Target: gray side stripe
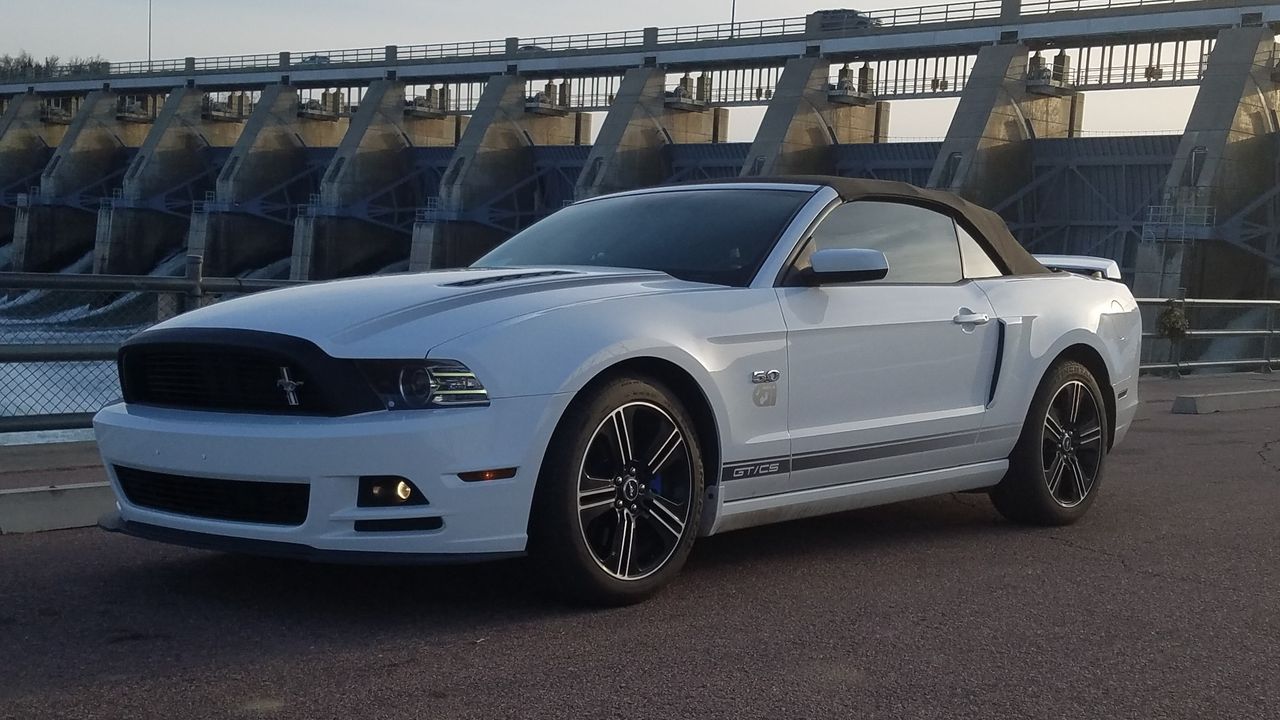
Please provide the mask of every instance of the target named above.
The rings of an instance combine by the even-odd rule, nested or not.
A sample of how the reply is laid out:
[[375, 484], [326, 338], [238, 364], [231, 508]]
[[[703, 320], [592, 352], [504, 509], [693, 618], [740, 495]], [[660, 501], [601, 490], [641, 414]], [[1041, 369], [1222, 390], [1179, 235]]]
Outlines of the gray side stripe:
[[964, 432], [923, 438], [915, 440], [807, 454], [795, 457], [792, 464], [793, 471], [806, 470], [861, 462], [974, 444], [978, 436], [978, 432]]
[[723, 481], [794, 471], [808, 470], [862, 462], [918, 453], [1014, 438], [1020, 435], [1022, 427], [1018, 425], [1006, 425], [976, 431], [942, 434], [905, 441], [851, 447], [798, 454], [789, 460], [784, 456], [732, 462], [724, 465], [721, 477]]
[[978, 434], [978, 443], [984, 443], [1013, 438], [1014, 439], [1018, 438], [1021, 434], [1023, 426], [1018, 423], [1009, 425], [985, 428]]

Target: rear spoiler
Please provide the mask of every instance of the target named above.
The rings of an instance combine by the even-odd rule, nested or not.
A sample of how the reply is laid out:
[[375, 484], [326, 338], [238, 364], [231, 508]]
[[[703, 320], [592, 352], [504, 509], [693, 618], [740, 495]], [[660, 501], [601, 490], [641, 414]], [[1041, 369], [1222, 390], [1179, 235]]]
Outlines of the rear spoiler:
[[1050, 269], [1072, 272], [1117, 281], [1122, 279], [1118, 263], [1114, 260], [1089, 256], [1059, 255], [1038, 255], [1033, 255], [1041, 264]]

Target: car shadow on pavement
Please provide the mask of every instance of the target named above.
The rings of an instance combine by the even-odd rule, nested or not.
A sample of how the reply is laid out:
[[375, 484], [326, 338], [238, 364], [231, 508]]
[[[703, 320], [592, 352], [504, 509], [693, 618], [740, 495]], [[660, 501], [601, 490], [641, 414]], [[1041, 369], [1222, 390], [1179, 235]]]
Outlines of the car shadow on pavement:
[[975, 539], [1038, 531], [1006, 522], [998, 515], [985, 494], [947, 495], [763, 526], [702, 539], [696, 547], [687, 570], [694, 573], [726, 566], [746, 570], [753, 564], [792, 563], [803, 560], [853, 558], [863, 555], [886, 552], [910, 553], [919, 548], [943, 544], [972, 543]]
[[[173, 550], [179, 556], [170, 562], [132, 565], [130, 569], [136, 576], [127, 583], [137, 592], [151, 585], [155, 591], [208, 605], [307, 618], [332, 628], [334, 623], [368, 629], [393, 628], [415, 619], [430, 618], [433, 626], [443, 627], [455, 622], [470, 624], [478, 617], [516, 619], [589, 612], [593, 609], [566, 603], [540, 575], [534, 562], [521, 559], [470, 565], [420, 566], [345, 566], [192, 551]], [[678, 585], [712, 582], [752, 583], [752, 575], [766, 576], [780, 565], [823, 559], [855, 558], [868, 553], [910, 553], [923, 546], [972, 542], [975, 537], [1033, 531], [1000, 521], [984, 495], [952, 495], [737, 531], [699, 540]]]
[[[72, 674], [78, 683], [112, 675], [124, 667], [141, 674], [171, 672], [173, 667], [218, 669], [280, 658], [428, 646], [448, 655], [489, 640], [506, 643], [532, 632], [604, 638], [613, 627], [642, 625], [655, 616], [687, 617], [690, 622], [713, 622], [724, 602], [746, 603], [751, 607], [832, 599], [816, 590], [819, 586], [854, 599], [863, 583], [886, 587], [918, 575], [903, 570], [934, 570], [995, 552], [1020, 553], [1010, 536], [1053, 532], [1016, 527], [999, 519], [984, 496], [958, 494], [745, 530], [699, 540], [684, 573], [648, 603], [629, 608], [599, 609], [568, 604], [545, 586], [534, 562], [514, 560], [474, 565], [426, 566], [339, 566], [221, 554], [156, 544], [119, 536], [76, 536], [85, 546], [85, 562], [62, 567], [29, 567], [30, 592], [19, 591], [0, 627], [21, 628], [22, 641], [0, 649], [0, 666], [27, 657], [17, 673], [7, 679], [14, 692], [52, 692]], [[57, 659], [69, 651], [77, 658], [74, 668]]]

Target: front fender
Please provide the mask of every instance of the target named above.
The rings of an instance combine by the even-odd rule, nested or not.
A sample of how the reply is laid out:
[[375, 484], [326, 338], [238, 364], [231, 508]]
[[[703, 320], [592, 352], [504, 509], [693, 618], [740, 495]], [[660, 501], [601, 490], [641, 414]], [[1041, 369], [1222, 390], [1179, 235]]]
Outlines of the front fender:
[[679, 367], [698, 384], [710, 405], [720, 430], [722, 457], [728, 460], [787, 453], [785, 379], [767, 405], [757, 404], [752, 375], [757, 370], [777, 370], [786, 378], [786, 334], [778, 301], [772, 289], [725, 288], [584, 303], [522, 316], [468, 333], [431, 349], [431, 357], [459, 360], [472, 369], [494, 397], [577, 393], [599, 374], [620, 363], [637, 358], [657, 358]]

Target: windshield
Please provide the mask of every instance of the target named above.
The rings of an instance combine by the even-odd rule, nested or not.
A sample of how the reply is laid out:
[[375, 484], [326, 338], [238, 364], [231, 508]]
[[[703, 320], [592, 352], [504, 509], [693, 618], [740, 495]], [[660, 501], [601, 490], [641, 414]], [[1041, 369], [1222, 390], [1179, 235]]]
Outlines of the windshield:
[[632, 268], [662, 271], [680, 279], [739, 287], [748, 285], [790, 220], [812, 194], [806, 191], [759, 189], [706, 189], [621, 196], [569, 206], [522, 231], [474, 263], [473, 267], [551, 266], [574, 265]]

